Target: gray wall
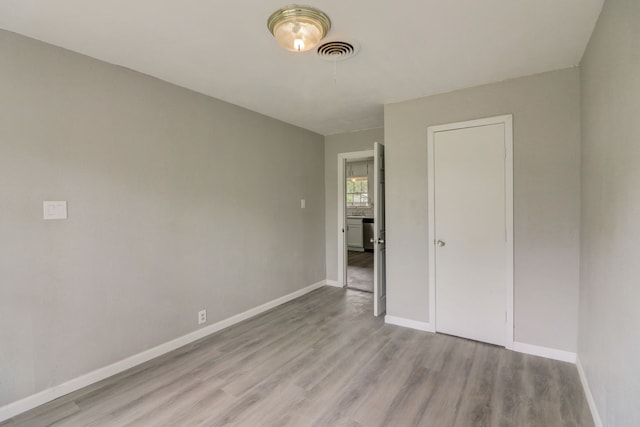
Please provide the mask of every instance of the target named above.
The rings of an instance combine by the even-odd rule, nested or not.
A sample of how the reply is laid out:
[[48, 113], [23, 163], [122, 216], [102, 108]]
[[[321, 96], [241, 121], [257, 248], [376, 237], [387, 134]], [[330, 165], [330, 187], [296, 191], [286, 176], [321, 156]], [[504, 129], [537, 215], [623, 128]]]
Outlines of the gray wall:
[[337, 199], [338, 184], [337, 179], [338, 169], [337, 171], [338, 154], [368, 150], [372, 150], [374, 142], [384, 143], [384, 128], [366, 130], [325, 136], [324, 160], [325, 176], [325, 218], [326, 226], [325, 230], [326, 250], [326, 276], [328, 280], [338, 281], [337, 264], [337, 228], [338, 224]]
[[[0, 194], [0, 406], [78, 376], [197, 329], [197, 310], [208, 309], [208, 325], [324, 279], [324, 192], [323, 137], [310, 132], [134, 72], [0, 30]], [[68, 200], [69, 220], [43, 221], [42, 200]], [[300, 210], [300, 198], [306, 198], [306, 210]]]
[[580, 117], [579, 70], [574, 68], [526, 77], [385, 106], [385, 127], [387, 182], [387, 314], [417, 321], [428, 321], [427, 168], [427, 126], [512, 113], [514, 118], [515, 335], [516, 341], [568, 351], [576, 351], [577, 338], [578, 282], [579, 271]]
[[638, 332], [640, 316], [640, 160], [640, 3], [636, 0], [607, 0], [581, 63], [582, 97], [582, 180], [581, 275], [578, 355], [585, 372], [603, 423], [608, 426], [640, 426], [640, 336]]

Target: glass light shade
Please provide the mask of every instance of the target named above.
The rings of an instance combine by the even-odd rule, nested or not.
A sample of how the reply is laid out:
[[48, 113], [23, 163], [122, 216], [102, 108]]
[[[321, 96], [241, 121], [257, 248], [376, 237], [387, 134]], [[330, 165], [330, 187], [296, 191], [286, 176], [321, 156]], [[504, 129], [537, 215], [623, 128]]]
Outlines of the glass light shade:
[[330, 19], [323, 13], [315, 9], [311, 8], [293, 5], [279, 10], [272, 14], [267, 23], [269, 29], [279, 44], [284, 48], [293, 52], [303, 52], [314, 48], [324, 37], [330, 29]]
[[274, 29], [274, 36], [278, 43], [284, 48], [290, 51], [297, 52], [303, 52], [311, 49], [317, 45], [323, 37], [323, 33], [320, 27], [315, 23], [310, 20], [302, 18], [295, 18], [286, 20], [278, 24]]

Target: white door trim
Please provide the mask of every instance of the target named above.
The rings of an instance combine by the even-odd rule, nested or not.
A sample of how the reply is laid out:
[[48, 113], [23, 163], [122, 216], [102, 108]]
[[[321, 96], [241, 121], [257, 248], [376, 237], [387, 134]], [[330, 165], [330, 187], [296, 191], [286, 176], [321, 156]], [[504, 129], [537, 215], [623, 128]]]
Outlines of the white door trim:
[[434, 242], [435, 238], [435, 174], [434, 139], [436, 132], [498, 124], [504, 124], [505, 134], [505, 198], [506, 240], [507, 244], [506, 253], [506, 288], [505, 292], [506, 304], [506, 331], [505, 348], [513, 350], [514, 336], [514, 292], [513, 223], [513, 116], [509, 114], [495, 117], [433, 126], [428, 126], [428, 142], [427, 146], [428, 154], [428, 248], [428, 263], [429, 273], [428, 277], [429, 297], [429, 322], [432, 328], [437, 331], [436, 318], [435, 260]]
[[374, 233], [373, 237], [374, 257], [373, 287], [374, 291], [374, 316], [381, 316], [386, 313], [386, 242], [385, 193], [386, 170], [384, 161], [385, 155], [384, 145], [375, 141], [374, 146], [374, 176], [373, 180], [374, 188]]
[[371, 158], [375, 155], [372, 149], [363, 151], [342, 153], [338, 153], [338, 226], [337, 230], [338, 236], [338, 272], [338, 281], [337, 285], [340, 287], [346, 287], [347, 281], [346, 277], [347, 271], [346, 267], [347, 259], [346, 241], [345, 237], [346, 223], [345, 190], [346, 180], [345, 173], [346, 161], [353, 160]]

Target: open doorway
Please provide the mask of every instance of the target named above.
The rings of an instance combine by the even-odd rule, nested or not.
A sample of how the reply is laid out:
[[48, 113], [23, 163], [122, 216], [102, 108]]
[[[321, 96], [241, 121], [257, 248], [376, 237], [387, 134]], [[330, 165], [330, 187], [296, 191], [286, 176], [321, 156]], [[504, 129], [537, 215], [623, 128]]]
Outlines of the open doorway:
[[338, 154], [338, 273], [341, 286], [359, 291], [373, 292], [374, 305], [373, 310], [375, 316], [383, 315], [386, 311], [385, 254], [384, 179], [384, 146], [376, 142], [373, 150]]
[[350, 159], [345, 162], [345, 202], [347, 252], [346, 279], [346, 287], [355, 290], [373, 293], [374, 289], [374, 246], [373, 237], [375, 221], [374, 214], [374, 198], [372, 185], [374, 180], [374, 158], [373, 156], [362, 159]]

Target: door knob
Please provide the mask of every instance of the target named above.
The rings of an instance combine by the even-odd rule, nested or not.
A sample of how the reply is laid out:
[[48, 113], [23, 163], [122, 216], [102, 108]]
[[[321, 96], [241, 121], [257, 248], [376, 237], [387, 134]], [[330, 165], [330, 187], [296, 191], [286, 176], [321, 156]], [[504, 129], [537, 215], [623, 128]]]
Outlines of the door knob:
[[384, 239], [378, 239], [378, 244], [383, 244], [385, 243]]
[[370, 243], [375, 243], [375, 242], [374, 238], [370, 238]]
[[437, 246], [442, 247], [444, 247], [446, 244], [446, 242], [442, 240], [439, 240], [436, 242]]

